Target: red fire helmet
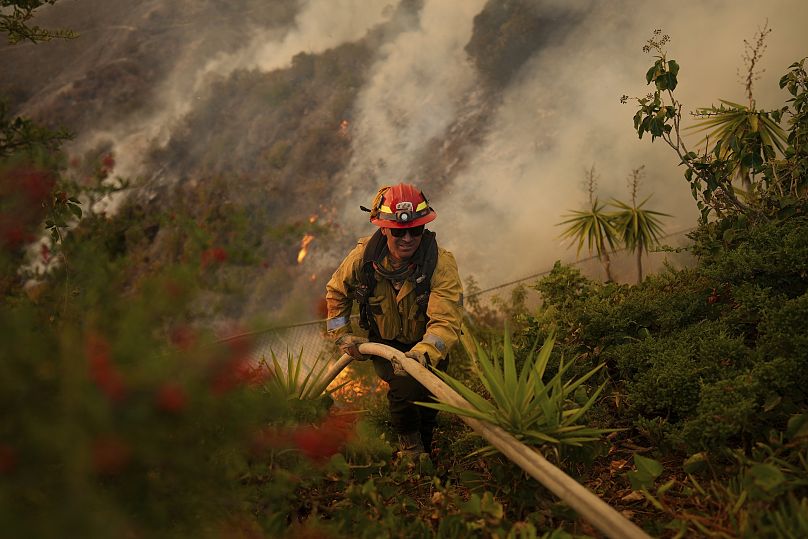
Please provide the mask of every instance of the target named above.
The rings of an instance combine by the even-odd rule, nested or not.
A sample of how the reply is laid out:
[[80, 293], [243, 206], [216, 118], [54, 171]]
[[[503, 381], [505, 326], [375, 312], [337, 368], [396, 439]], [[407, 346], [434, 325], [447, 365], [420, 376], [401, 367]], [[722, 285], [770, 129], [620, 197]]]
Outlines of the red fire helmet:
[[423, 193], [413, 185], [402, 183], [379, 191], [375, 199], [371, 212], [370, 221], [377, 226], [388, 228], [409, 228], [423, 225], [430, 222], [436, 218], [436, 211], [432, 209]]

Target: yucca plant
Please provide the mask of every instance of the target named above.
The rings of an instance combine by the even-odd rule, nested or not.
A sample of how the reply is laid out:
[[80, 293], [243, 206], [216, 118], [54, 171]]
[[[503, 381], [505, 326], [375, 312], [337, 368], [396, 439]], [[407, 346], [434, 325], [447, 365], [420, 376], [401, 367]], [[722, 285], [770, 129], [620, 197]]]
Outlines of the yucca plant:
[[617, 234], [628, 251], [636, 254], [636, 260], [638, 276], [637, 282], [641, 283], [643, 279], [642, 260], [643, 252], [647, 253], [650, 247], [658, 243], [663, 231], [660, 217], [670, 217], [669, 214], [642, 208], [651, 197], [651, 195], [638, 204], [637, 201], [640, 183], [644, 175], [645, 166], [643, 165], [632, 170], [628, 178], [628, 185], [631, 197], [631, 205], [614, 199], [609, 203], [618, 210], [610, 213], [609, 218]]
[[[324, 393], [324, 378], [329, 366], [328, 362], [324, 360], [322, 354], [318, 355], [311, 367], [305, 365], [302, 348], [296, 357], [289, 351], [287, 351], [286, 369], [281, 365], [274, 351], [271, 351], [271, 366], [265, 357], [261, 360], [261, 364], [270, 374], [266, 387], [271, 393], [284, 396], [288, 399], [307, 400], [313, 400], [319, 398]], [[329, 394], [341, 388], [345, 383], [327, 392]], [[309, 371], [304, 375], [304, 368]]]
[[597, 198], [591, 200], [591, 208], [587, 211], [573, 211], [567, 215], [567, 219], [557, 225], [568, 225], [561, 235], [561, 239], [572, 238], [574, 242], [577, 238], [577, 254], [579, 254], [585, 242], [590, 253], [594, 250], [598, 258], [603, 265], [608, 281], [613, 281], [610, 265], [609, 249], [614, 251], [617, 235], [608, 213], [604, 211], [605, 205], [599, 202]]
[[699, 132], [704, 131], [708, 132], [702, 142], [713, 141], [715, 154], [721, 159], [731, 162], [734, 166], [733, 175], [747, 186], [751, 184], [750, 173], [755, 173], [763, 163], [775, 158], [775, 149], [784, 154], [787, 145], [785, 132], [778, 124], [780, 113], [776, 111], [771, 112], [755, 110], [754, 106], [749, 107], [736, 103], [720, 99], [721, 105], [697, 109], [694, 115], [701, 119], [689, 129]]
[[[524, 443], [537, 446], [551, 446], [558, 456], [563, 446], [578, 446], [599, 440], [602, 435], [613, 430], [592, 428], [578, 423], [594, 403], [605, 386], [605, 382], [596, 389], [583, 405], [575, 401], [576, 392], [605, 365], [599, 365], [577, 379], [565, 380], [565, 375], [573, 363], [564, 363], [562, 359], [558, 372], [547, 382], [543, 380], [555, 339], [551, 333], [537, 355], [534, 345], [523, 365], [521, 371], [517, 372], [515, 356], [510, 336], [506, 329], [501, 360], [494, 354], [490, 355], [476, 342], [479, 379], [490, 395], [491, 402], [475, 393], [458, 380], [443, 372], [435, 371], [439, 377], [470, 403], [473, 408], [461, 408], [445, 403], [418, 403], [424, 406], [462, 416], [470, 417], [488, 422], [505, 430]], [[487, 446], [481, 452], [491, 452], [494, 448]]]
[[619, 209], [613, 214], [613, 223], [625, 246], [629, 251], [635, 253], [638, 273], [638, 283], [642, 282], [643, 278], [642, 263], [642, 254], [648, 252], [648, 248], [658, 243], [663, 231], [661, 224], [660, 217], [669, 217], [669, 214], [647, 209], [643, 209], [643, 205], [649, 200], [650, 196], [638, 204], [632, 205], [616, 200], [611, 201], [612, 205]]

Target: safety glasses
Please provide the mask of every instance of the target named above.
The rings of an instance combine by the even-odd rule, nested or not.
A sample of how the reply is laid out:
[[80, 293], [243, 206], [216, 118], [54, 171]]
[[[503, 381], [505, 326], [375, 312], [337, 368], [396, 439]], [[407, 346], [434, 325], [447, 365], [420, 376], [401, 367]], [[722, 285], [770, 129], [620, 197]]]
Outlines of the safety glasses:
[[422, 235], [424, 230], [425, 225], [420, 225], [420, 226], [408, 228], [390, 228], [389, 230], [393, 237], [399, 238], [404, 237], [407, 232], [413, 237], [418, 237]]

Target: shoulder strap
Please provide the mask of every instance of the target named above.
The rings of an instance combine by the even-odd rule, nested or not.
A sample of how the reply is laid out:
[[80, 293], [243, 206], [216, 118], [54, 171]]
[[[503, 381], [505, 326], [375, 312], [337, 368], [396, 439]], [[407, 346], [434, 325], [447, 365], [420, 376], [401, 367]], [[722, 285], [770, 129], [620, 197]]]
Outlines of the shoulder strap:
[[425, 229], [423, 236], [421, 247], [423, 247], [422, 258], [419, 262], [418, 267], [419, 271], [415, 279], [415, 284], [416, 302], [418, 306], [418, 314], [425, 314], [431, 290], [431, 279], [437, 264], [438, 254], [438, 248], [435, 233]]
[[369, 311], [369, 298], [373, 295], [376, 283], [376, 279], [374, 265], [374, 261], [380, 257], [386, 246], [386, 240], [382, 234], [379, 228], [371, 237], [365, 245], [359, 275], [360, 282], [353, 294], [358, 304], [360, 313], [359, 324], [363, 329], [370, 331], [375, 331], [378, 335], [378, 329], [375, 325], [375, 320]]

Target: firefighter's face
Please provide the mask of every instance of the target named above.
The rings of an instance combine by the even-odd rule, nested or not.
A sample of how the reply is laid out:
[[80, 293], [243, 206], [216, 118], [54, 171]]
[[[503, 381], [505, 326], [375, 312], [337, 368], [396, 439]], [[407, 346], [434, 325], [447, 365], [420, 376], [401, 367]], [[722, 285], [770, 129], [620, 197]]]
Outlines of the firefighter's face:
[[[395, 236], [391, 233], [391, 229], [383, 227], [382, 232], [386, 237], [388, 250], [393, 258], [400, 261], [406, 261], [413, 256], [419, 246], [423, 236], [420, 234], [416, 236], [412, 234], [410, 229], [397, 229], [403, 231], [403, 235], [399, 237]], [[422, 229], [418, 232], [423, 232], [423, 226], [417, 228]]]

